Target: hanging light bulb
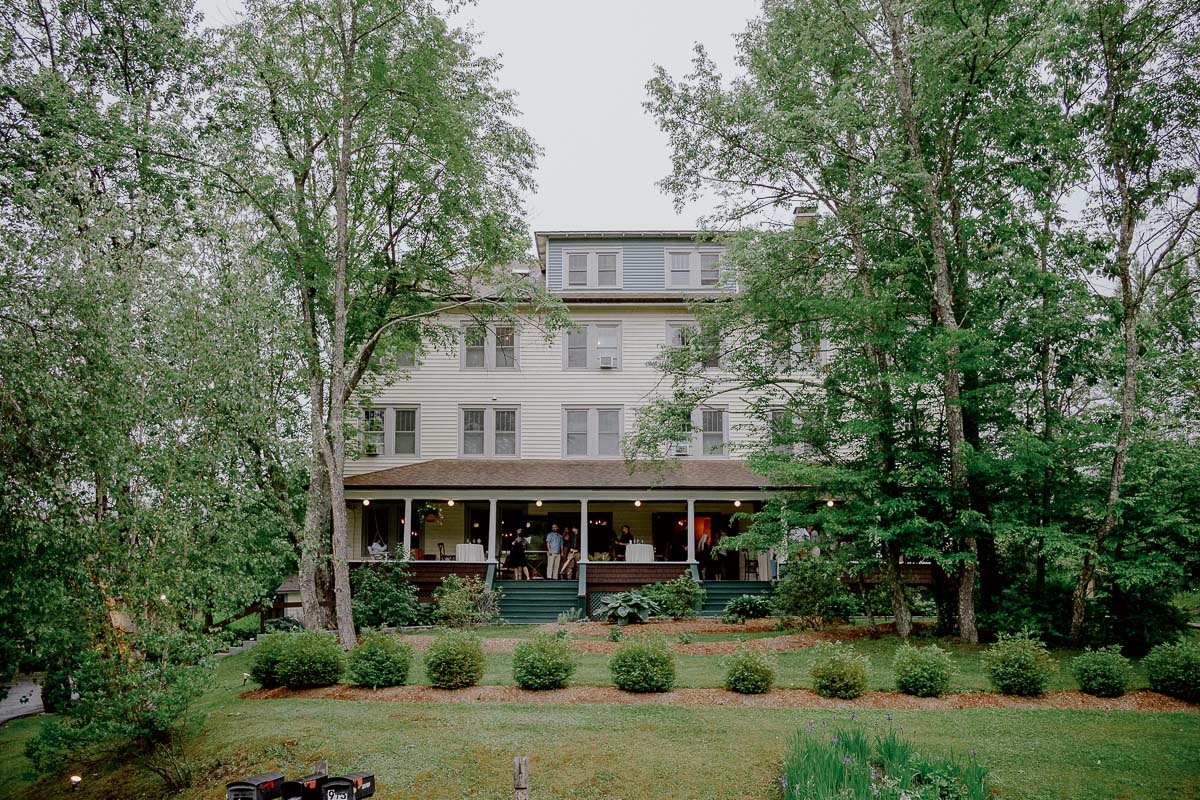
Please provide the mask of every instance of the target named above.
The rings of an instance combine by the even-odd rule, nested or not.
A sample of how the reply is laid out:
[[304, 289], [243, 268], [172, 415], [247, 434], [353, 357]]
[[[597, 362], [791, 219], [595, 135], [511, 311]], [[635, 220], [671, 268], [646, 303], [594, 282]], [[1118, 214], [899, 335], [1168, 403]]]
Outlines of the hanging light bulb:
[[370, 499], [365, 498], [362, 500], [362, 504], [365, 508], [370, 506]]
[[453, 507], [455, 504], [455, 500], [451, 499], [450, 498], [447, 502], [447, 506]]
[[736, 499], [733, 503], [733, 504], [735, 508], [740, 508], [741, 506], [741, 501]]
[[641, 507], [642, 503], [643, 502], [639, 499], [640, 500], [635, 500], [634, 503], [635, 507]]
[[826, 503], [827, 507], [834, 507], [835, 503], [836, 502], [832, 499], [828, 499]]
[[543, 506], [543, 501], [539, 499], [535, 501], [535, 505], [539, 508]]

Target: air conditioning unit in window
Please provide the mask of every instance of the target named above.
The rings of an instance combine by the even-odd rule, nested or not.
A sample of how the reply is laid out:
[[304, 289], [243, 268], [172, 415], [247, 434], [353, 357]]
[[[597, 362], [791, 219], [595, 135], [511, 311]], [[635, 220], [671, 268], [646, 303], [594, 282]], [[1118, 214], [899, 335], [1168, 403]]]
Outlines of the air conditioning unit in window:
[[617, 357], [612, 355], [603, 355], [598, 357], [599, 363], [599, 369], [613, 369], [617, 368]]
[[691, 453], [691, 443], [684, 441], [682, 442], [675, 442], [673, 446], [673, 455], [677, 457], [684, 456], [689, 456]]
[[364, 446], [364, 454], [372, 456], [382, 454], [382, 445], [369, 443]]

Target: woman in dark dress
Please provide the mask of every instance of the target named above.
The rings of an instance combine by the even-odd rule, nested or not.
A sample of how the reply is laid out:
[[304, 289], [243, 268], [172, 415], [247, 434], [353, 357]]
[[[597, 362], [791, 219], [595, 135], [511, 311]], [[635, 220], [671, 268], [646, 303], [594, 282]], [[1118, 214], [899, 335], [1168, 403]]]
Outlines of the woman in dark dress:
[[519, 532], [512, 542], [505, 566], [513, 569], [513, 580], [530, 580], [529, 565], [527, 554], [527, 545]]

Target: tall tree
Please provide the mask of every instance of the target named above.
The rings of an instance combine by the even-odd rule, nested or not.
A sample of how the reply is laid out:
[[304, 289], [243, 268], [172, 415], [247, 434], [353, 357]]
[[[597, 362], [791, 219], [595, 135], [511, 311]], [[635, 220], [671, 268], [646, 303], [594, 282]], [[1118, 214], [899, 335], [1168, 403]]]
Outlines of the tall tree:
[[344, 647], [353, 647], [344, 474], [356, 416], [349, 412], [365, 377], [387, 369], [397, 350], [441, 345], [458, 333], [441, 327], [437, 316], [447, 310], [468, 307], [482, 318], [524, 314], [543, 323], [548, 304], [538, 288], [503, 268], [527, 250], [521, 208], [537, 149], [525, 132], [508, 121], [516, 114], [511, 95], [495, 87], [496, 61], [474, 55], [470, 36], [449, 28], [430, 2], [410, 0], [397, 4], [375, 0], [255, 0], [246, 7], [246, 21], [225, 31], [225, 82], [217, 97], [219, 160], [209, 163], [222, 186], [244, 200], [257, 214], [282, 275], [294, 291], [297, 329], [301, 337], [311, 435], [311, 472], [301, 558], [301, 590], [306, 626], [324, 625], [316, 586], [326, 557], [331, 565], [337, 631]]
[[1100, 519], [1085, 549], [1075, 583], [1071, 624], [1071, 639], [1081, 640], [1089, 593], [1096, 574], [1097, 557], [1120, 524], [1122, 489], [1138, 411], [1142, 330], [1147, 326], [1146, 305], [1155, 283], [1195, 256], [1200, 240], [1200, 74], [1197, 28], [1200, 14], [1192, 3], [1157, 0], [1130, 2], [1091, 2], [1080, 8], [1079, 68], [1097, 77], [1086, 95], [1085, 121], [1097, 182], [1091, 195], [1093, 212], [1111, 239], [1104, 277], [1115, 283], [1115, 313], [1120, 333], [1119, 414]]

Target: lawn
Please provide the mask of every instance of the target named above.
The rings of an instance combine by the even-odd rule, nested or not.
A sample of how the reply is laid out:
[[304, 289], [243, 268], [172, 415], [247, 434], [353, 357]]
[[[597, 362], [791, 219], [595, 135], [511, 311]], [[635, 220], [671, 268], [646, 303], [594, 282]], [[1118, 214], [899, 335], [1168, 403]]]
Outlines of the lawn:
[[[647, 706], [586, 706], [479, 703], [410, 704], [300, 699], [242, 700], [242, 672], [249, 666], [249, 653], [223, 659], [201, 704], [208, 718], [192, 749], [201, 766], [197, 787], [181, 796], [186, 800], [220, 799], [225, 780], [277, 767], [292, 775], [327, 757], [333, 770], [375, 770], [382, 786], [376, 797], [449, 800], [511, 797], [511, 757], [518, 754], [530, 755], [534, 798], [658, 800], [669, 798], [774, 798], [779, 762], [792, 735], [803, 725], [849, 719], [848, 711]], [[889, 723], [883, 711], [858, 712], [859, 723], [897, 726], [926, 752], [977, 749], [981, 762], [992, 771], [1002, 799], [1200, 798], [1200, 714], [1027, 710], [964, 710], [960, 711], [895, 711]], [[0, 786], [45, 798], [161, 798], [157, 784], [123, 766], [86, 773], [81, 791], [69, 793], [62, 779], [29, 786], [20, 747], [44, 722], [34, 717], [0, 727]], [[719, 672], [719, 657], [680, 657], [683, 683], [708, 686]], [[587, 656], [578, 676], [580, 683], [608, 683], [603, 656]], [[488, 656], [488, 681], [509, 683], [510, 655]], [[803, 682], [803, 653], [785, 657], [785, 681]], [[863, 643], [866, 649], [883, 656], [893, 644], [883, 640]], [[489, 635], [511, 636], [511, 629], [488, 630]], [[879, 664], [875, 682], [887, 684]], [[968, 677], [978, 670], [965, 661]]]

